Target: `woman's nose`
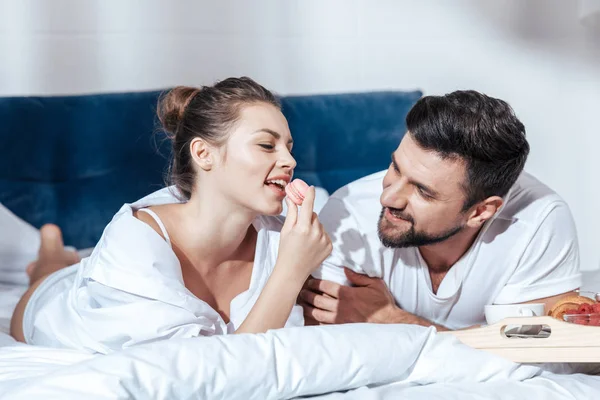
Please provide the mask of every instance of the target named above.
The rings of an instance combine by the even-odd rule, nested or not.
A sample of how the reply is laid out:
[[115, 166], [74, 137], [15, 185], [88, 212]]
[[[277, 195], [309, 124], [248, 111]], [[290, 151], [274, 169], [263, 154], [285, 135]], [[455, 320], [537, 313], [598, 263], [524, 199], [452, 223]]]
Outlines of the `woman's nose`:
[[285, 151], [281, 158], [280, 159], [280, 167], [285, 168], [293, 170], [296, 166], [296, 161], [289, 151]]

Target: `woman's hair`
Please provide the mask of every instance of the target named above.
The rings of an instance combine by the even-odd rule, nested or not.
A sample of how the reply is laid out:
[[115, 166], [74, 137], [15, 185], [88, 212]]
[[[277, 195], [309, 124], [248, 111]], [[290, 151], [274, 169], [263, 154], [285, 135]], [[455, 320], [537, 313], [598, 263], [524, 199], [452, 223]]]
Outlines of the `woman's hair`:
[[280, 103], [271, 92], [248, 77], [229, 78], [219, 82], [212, 86], [204, 86], [199, 88], [182, 86], [177, 87], [162, 95], [158, 102], [157, 113], [163, 129], [172, 142], [172, 154], [168, 177], [169, 184], [176, 186], [185, 199], [189, 199], [193, 190], [196, 173], [193, 165], [190, 148], [190, 144], [193, 139], [198, 137], [215, 146], [220, 146], [226, 142], [230, 130], [238, 120], [243, 107], [258, 103], [270, 104], [280, 109]]

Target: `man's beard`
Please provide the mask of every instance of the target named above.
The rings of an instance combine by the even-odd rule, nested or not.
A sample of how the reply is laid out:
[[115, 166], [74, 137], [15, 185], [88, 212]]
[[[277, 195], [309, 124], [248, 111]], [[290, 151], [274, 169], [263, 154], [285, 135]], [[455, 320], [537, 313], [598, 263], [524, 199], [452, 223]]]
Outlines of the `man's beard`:
[[457, 226], [439, 234], [433, 235], [416, 231], [414, 227], [414, 219], [409, 215], [405, 215], [397, 209], [389, 209], [396, 216], [410, 223], [410, 228], [406, 231], [397, 235], [386, 235], [384, 232], [383, 225], [387, 224], [393, 227], [391, 223], [385, 219], [384, 215], [386, 207], [384, 207], [381, 212], [378, 224], [378, 236], [383, 245], [390, 248], [418, 247], [443, 242], [461, 231], [464, 227], [464, 225]]

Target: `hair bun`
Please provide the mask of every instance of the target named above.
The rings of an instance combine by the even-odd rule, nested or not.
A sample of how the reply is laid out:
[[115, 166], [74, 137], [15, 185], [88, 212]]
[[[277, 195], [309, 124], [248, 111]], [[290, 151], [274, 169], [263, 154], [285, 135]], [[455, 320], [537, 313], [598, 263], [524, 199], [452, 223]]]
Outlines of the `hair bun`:
[[193, 98], [199, 93], [200, 89], [186, 86], [179, 86], [172, 89], [161, 97], [158, 103], [157, 114], [164, 131], [172, 138], [175, 136], [184, 117], [186, 108]]

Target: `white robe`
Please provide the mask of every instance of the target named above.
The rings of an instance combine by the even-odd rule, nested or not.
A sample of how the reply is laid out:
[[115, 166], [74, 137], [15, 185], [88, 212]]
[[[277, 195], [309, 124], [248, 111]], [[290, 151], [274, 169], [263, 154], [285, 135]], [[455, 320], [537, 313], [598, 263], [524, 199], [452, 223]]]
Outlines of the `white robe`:
[[[230, 322], [226, 324], [217, 311], [191, 293], [184, 285], [179, 260], [167, 242], [151, 227], [133, 216], [134, 210], [151, 206], [179, 202], [169, 188], [164, 188], [132, 204], [125, 204], [113, 218], [91, 255], [75, 265], [61, 270], [51, 275], [36, 289], [25, 310], [23, 326], [26, 343], [54, 347], [64, 347], [93, 352], [106, 353], [140, 344], [166, 339], [225, 334], [234, 332], [247, 316], [265, 285], [275, 265], [283, 218], [279, 216], [260, 216], [253, 223], [258, 233], [253, 269], [249, 289], [234, 298], [230, 306]], [[301, 307], [295, 306], [285, 327], [304, 325]]]

